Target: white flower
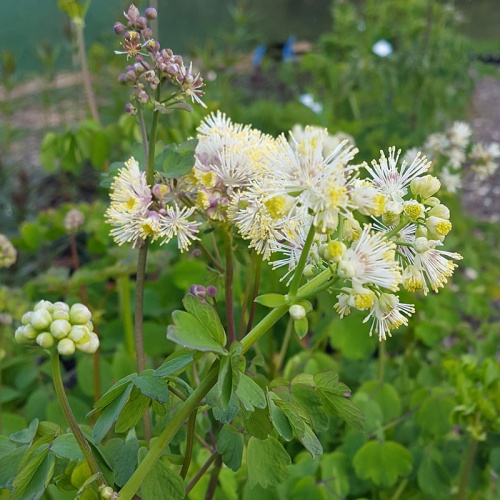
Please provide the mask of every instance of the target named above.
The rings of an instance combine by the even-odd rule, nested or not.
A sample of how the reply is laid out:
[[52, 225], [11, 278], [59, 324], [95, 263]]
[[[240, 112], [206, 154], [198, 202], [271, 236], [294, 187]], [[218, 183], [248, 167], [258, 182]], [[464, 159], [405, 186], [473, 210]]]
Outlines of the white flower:
[[461, 176], [457, 173], [451, 172], [449, 168], [444, 168], [439, 175], [441, 181], [444, 186], [448, 192], [452, 193], [456, 193], [460, 189], [462, 188], [462, 183]]
[[468, 145], [470, 141], [472, 134], [472, 129], [468, 123], [456, 121], [447, 131], [447, 136], [449, 140], [452, 145], [458, 148], [465, 149]]
[[0, 267], [8, 267], [12, 266], [15, 262], [17, 257], [17, 252], [15, 248], [7, 237], [1, 234], [0, 235]]
[[370, 329], [370, 337], [373, 333], [378, 334], [380, 341], [385, 340], [391, 336], [391, 331], [402, 325], [408, 325], [408, 317], [412, 315], [415, 311], [414, 305], [408, 304], [403, 304], [399, 302], [399, 297], [395, 295], [383, 293], [376, 300], [369, 314], [363, 322], [367, 322], [372, 318], [372, 323]]
[[[357, 286], [367, 284], [375, 285], [393, 291], [397, 290], [402, 280], [401, 269], [398, 263], [394, 260], [396, 247], [395, 243], [386, 239], [383, 233], [377, 233], [371, 232], [371, 225], [366, 225], [359, 239], [353, 242], [351, 246], [346, 252], [342, 260], [339, 264], [339, 276], [352, 280], [353, 286]], [[342, 275], [342, 266], [344, 266], [351, 271]]]
[[416, 178], [428, 171], [430, 165], [425, 156], [417, 155], [412, 163], [408, 164], [403, 161], [399, 169], [397, 164], [399, 159], [400, 150], [396, 153], [395, 147], [389, 148], [389, 157], [387, 158], [382, 150], [381, 156], [378, 162], [372, 160], [372, 166], [366, 165], [365, 166], [371, 176], [374, 186], [389, 197], [393, 201], [403, 203], [403, 198], [407, 193], [409, 184]]
[[478, 174], [480, 178], [484, 178], [493, 174], [498, 167], [498, 163], [494, 160], [500, 158], [500, 145], [497, 143], [492, 143], [487, 145], [482, 143], [478, 143], [474, 145], [470, 154], [470, 158], [473, 162], [472, 169]]
[[161, 243], [162, 244], [168, 243], [175, 235], [178, 240], [178, 247], [181, 251], [185, 251], [194, 240], [198, 240], [200, 239], [196, 236], [200, 223], [190, 220], [189, 217], [193, 214], [195, 209], [186, 207], [180, 208], [176, 204], [173, 206], [167, 206], [165, 210], [165, 214], [161, 216], [159, 227], [159, 237], [164, 239]]

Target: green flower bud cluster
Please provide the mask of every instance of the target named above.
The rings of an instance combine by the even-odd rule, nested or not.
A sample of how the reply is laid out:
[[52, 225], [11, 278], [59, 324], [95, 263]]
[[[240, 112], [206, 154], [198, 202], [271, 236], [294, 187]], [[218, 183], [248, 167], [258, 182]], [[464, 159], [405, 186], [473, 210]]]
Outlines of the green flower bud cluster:
[[55, 347], [61, 355], [71, 355], [77, 350], [88, 353], [95, 353], [99, 346], [99, 340], [97, 334], [93, 330], [93, 325], [91, 321], [91, 311], [84, 305], [79, 303], [69, 306], [63, 302], [51, 302], [42, 300], [35, 305], [34, 310], [24, 314], [21, 320], [22, 325], [15, 331], [15, 339], [19, 344], [30, 345], [36, 344], [47, 349]]

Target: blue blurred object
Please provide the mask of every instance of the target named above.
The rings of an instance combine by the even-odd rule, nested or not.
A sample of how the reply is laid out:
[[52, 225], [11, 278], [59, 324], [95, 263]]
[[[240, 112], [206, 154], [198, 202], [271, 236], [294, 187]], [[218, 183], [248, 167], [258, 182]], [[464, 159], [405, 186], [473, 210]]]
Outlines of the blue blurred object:
[[293, 35], [291, 35], [285, 43], [282, 50], [282, 59], [284, 62], [291, 61], [296, 59], [296, 53], [294, 50], [294, 46], [296, 42], [297, 38]]
[[257, 67], [261, 65], [264, 56], [267, 50], [267, 46], [264, 44], [260, 44], [254, 51], [252, 55], [252, 63], [254, 67]]

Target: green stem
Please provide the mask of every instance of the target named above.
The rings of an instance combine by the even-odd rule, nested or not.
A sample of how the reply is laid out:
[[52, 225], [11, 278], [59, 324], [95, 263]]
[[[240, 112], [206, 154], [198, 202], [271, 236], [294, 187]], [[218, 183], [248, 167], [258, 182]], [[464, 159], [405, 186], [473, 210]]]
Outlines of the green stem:
[[187, 430], [187, 434], [186, 449], [182, 467], [180, 474], [183, 479], [185, 479], [189, 469], [192, 457], [193, 446], [194, 442], [195, 429], [197, 410], [194, 410], [189, 417]]
[[196, 245], [208, 259], [213, 266], [221, 273], [225, 271], [223, 267], [220, 263], [209, 251], [201, 242], [202, 241], [197, 241]]
[[380, 341], [379, 344], [379, 383], [383, 385], [384, 379], [385, 370], [386, 350], [386, 345], [385, 341]]
[[408, 222], [406, 220], [401, 222], [385, 235], [387, 239], [389, 239], [397, 234], [402, 228], [406, 226]]
[[235, 328], [233, 294], [234, 268], [232, 240], [232, 236], [229, 229], [223, 232], [224, 246], [226, 266], [225, 275], [225, 289], [226, 319], [228, 335], [228, 343], [229, 345], [236, 340], [235, 332]]
[[252, 282], [251, 278], [255, 273], [255, 269], [257, 253], [253, 252], [251, 256], [251, 260], [248, 275], [247, 282], [241, 307], [241, 312], [238, 333], [238, 340], [242, 339], [245, 322], [245, 318]]
[[472, 438], [467, 450], [466, 458], [463, 470], [462, 471], [459, 491], [458, 498], [460, 500], [467, 500], [468, 484], [470, 475], [474, 461], [475, 456], [477, 449], [478, 441]]
[[135, 303], [134, 334], [135, 340], [136, 362], [137, 373], [141, 373], [145, 368], [145, 359], [143, 333], [143, 301], [146, 272], [147, 251], [149, 242], [146, 238], [143, 242], [139, 250], [136, 280]]
[[93, 120], [100, 125], [100, 119], [95, 100], [95, 97], [92, 88], [90, 73], [88, 67], [84, 35], [84, 23], [82, 19], [74, 20], [74, 22], [77, 38], [77, 42], [80, 59], [81, 71], [83, 83], [88, 105], [92, 116]]
[[163, 453], [164, 447], [170, 442], [184, 422], [192, 412], [196, 410], [201, 401], [216, 382], [218, 377], [218, 364], [215, 364], [200, 384], [180, 408], [174, 415], [157, 439], [152, 443], [149, 451], [134, 473], [129, 479], [120, 492], [119, 496], [120, 500], [131, 500], [139, 489], [146, 476]]
[[256, 304], [255, 299], [258, 294], [260, 284], [260, 280], [262, 259], [261, 255], [257, 255], [255, 274], [254, 284], [251, 303], [249, 317], [246, 332], [247, 334], [252, 328], [255, 314]]
[[118, 293], [120, 313], [124, 331], [125, 344], [128, 354], [132, 357], [136, 356], [135, 348], [133, 316], [130, 298], [130, 279], [128, 275], [122, 275], [117, 278]]
[[[146, 173], [148, 186], [149, 184], [151, 187], [154, 179], [154, 163], [155, 157], [156, 139], [159, 119], [160, 113], [156, 109], [153, 114], [151, 129], [149, 139], [148, 152], [146, 160], [147, 164], [147, 171]], [[160, 99], [161, 85], [158, 85], [155, 98], [158, 102]]]
[[309, 251], [312, 245], [316, 231], [313, 223], [310, 228], [303, 247], [300, 258], [295, 271], [289, 290], [289, 296], [294, 297], [297, 293], [307, 259], [309, 255]]
[[97, 474], [99, 475], [99, 484], [106, 486], [104, 478], [93, 455], [90, 447], [77, 423], [70, 406], [64, 388], [60, 369], [59, 356], [57, 350], [53, 349], [51, 352], [52, 370], [54, 385], [57, 397], [61, 408], [65, 416], [71, 430], [76, 440], [91, 471], [92, 475]]
[[277, 360], [275, 366], [276, 366], [275, 371], [279, 374], [286, 354], [290, 340], [293, 329], [293, 320], [290, 318], [288, 322], [285, 334]]
[[[204, 475], [211, 465], [218, 457], [218, 452], [214, 451], [205, 463], [200, 469], [190, 482], [186, 488], [185, 493], [186, 497], [198, 482]], [[123, 498], [120, 495], [120, 500]]]
[[222, 466], [222, 457], [218, 454], [215, 461], [215, 464], [210, 477], [209, 484], [207, 488], [205, 496], [205, 500], [212, 500], [218, 483], [219, 476]]
[[[169, 443], [189, 416], [200, 404], [203, 399], [218, 380], [218, 362], [212, 366], [206, 377], [202, 379], [200, 384], [175, 414], [159, 436], [152, 444], [148, 453], [120, 492], [119, 500], [131, 500], [140, 487], [145, 478], [163, 452], [164, 447]], [[288, 310], [288, 306], [284, 305], [269, 312], [242, 340], [242, 354], [246, 353]], [[298, 290], [298, 296], [306, 296], [314, 292], [316, 288], [321, 286], [332, 276], [328, 268]]]
[[391, 499], [392, 500], [398, 500], [405, 489], [408, 483], [408, 479], [404, 479], [400, 484], [394, 493], [394, 494]]

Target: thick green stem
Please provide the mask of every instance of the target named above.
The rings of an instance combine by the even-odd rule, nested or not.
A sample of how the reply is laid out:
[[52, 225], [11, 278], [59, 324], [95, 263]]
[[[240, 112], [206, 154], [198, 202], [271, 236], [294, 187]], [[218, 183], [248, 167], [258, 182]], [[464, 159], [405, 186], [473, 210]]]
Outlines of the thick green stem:
[[183, 479], [185, 479], [189, 469], [191, 461], [194, 441], [197, 410], [194, 410], [189, 416], [187, 432], [186, 449], [183, 463], [182, 468], [180, 474]]
[[143, 301], [146, 272], [146, 267], [148, 244], [148, 240], [144, 240], [142, 245], [139, 250], [137, 271], [136, 280], [135, 305], [134, 332], [135, 340], [136, 362], [137, 373], [141, 373], [145, 368], [145, 359], [143, 333]]
[[257, 296], [259, 291], [261, 271], [262, 259], [261, 255], [256, 255], [256, 265], [255, 272], [254, 285], [251, 299], [251, 303], [249, 316], [246, 331], [247, 334], [252, 328], [255, 314], [256, 304], [255, 299]]
[[[203, 399], [218, 380], [218, 362], [211, 369], [207, 375], [176, 413], [157, 439], [153, 442], [148, 453], [120, 492], [119, 500], [131, 500], [140, 487], [144, 479], [162, 454], [164, 448], [171, 440], [192, 412], [196, 410]], [[288, 306], [284, 305], [269, 312], [242, 340], [242, 354], [246, 353], [288, 310]], [[330, 279], [331, 273], [328, 268], [299, 289], [297, 296], [308, 296]]]
[[295, 271], [289, 290], [289, 296], [294, 297], [297, 293], [297, 292], [309, 254], [309, 251], [312, 245], [316, 231], [314, 225], [311, 225], [310, 229], [303, 247], [300, 258]]
[[65, 416], [71, 430], [77, 442], [90, 469], [92, 474], [99, 474], [99, 479], [98, 480], [100, 485], [105, 485], [105, 481], [102, 474], [92, 453], [91, 449], [77, 423], [70, 406], [64, 388], [60, 369], [59, 354], [54, 348], [51, 352], [52, 370], [54, 385], [57, 397], [61, 408]]
[[385, 372], [386, 350], [386, 345], [385, 341], [381, 341], [380, 343], [379, 341], [379, 383], [383, 385]]
[[469, 479], [477, 449], [478, 441], [472, 438], [468, 448], [464, 465], [461, 475], [460, 487], [459, 489], [458, 500], [467, 500], [468, 485]]
[[95, 100], [95, 97], [92, 88], [90, 73], [88, 67], [84, 35], [84, 22], [80, 18], [74, 21], [77, 38], [77, 42], [80, 59], [81, 71], [83, 83], [88, 105], [93, 119], [96, 123], [100, 124], [100, 119]]
[[135, 357], [136, 355], [134, 336], [134, 331], [133, 316], [130, 298], [130, 279], [128, 275], [122, 275], [117, 278], [117, 287], [119, 300], [120, 314], [124, 331], [125, 345], [128, 353], [131, 357]]
[[232, 242], [232, 236], [229, 230], [223, 232], [226, 267], [225, 272], [225, 280], [226, 318], [228, 337], [228, 343], [229, 345], [236, 340], [235, 333], [234, 307], [233, 296], [234, 265]]
[[148, 453], [120, 492], [119, 496], [120, 500], [131, 500], [139, 489], [146, 476], [163, 453], [164, 447], [170, 442], [186, 419], [192, 412], [196, 410], [201, 401], [216, 382], [218, 377], [218, 364], [211, 369], [206, 378], [203, 379], [200, 384], [180, 408], [173, 416], [171, 420], [158, 437], [152, 444]]

